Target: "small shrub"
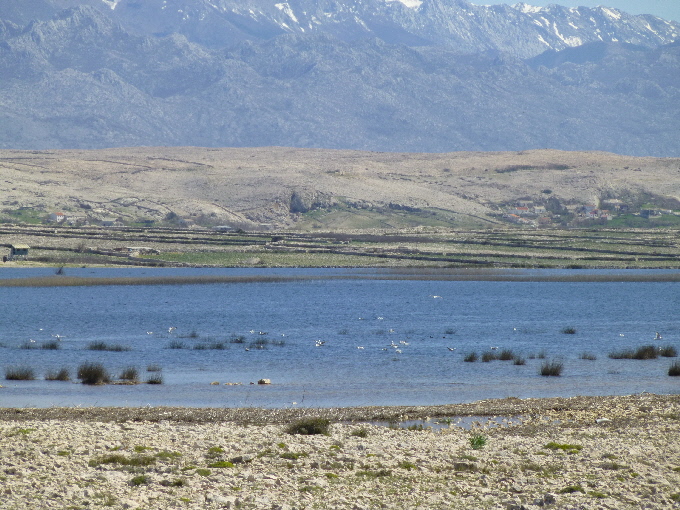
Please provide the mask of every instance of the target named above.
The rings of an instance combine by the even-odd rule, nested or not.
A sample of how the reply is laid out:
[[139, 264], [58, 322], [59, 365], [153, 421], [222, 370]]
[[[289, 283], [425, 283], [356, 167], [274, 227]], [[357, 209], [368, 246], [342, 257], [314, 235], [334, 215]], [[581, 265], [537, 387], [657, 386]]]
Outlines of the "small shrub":
[[57, 371], [48, 371], [45, 376], [45, 380], [52, 381], [71, 381], [70, 370], [67, 368], [62, 368]]
[[478, 359], [478, 354], [475, 352], [471, 352], [467, 354], [466, 354], [464, 358], [464, 361], [467, 362], [476, 362]]
[[183, 479], [177, 479], [173, 480], [163, 480], [159, 482], [161, 486], [170, 487], [183, 487], [187, 484], [186, 483]]
[[579, 358], [583, 360], [595, 360], [598, 358], [593, 354], [588, 352], [584, 352], [580, 354]]
[[575, 486], [568, 486], [564, 488], [559, 491], [560, 493], [565, 494], [580, 492], [585, 494], [585, 491], [582, 486], [578, 485], [573, 485]]
[[315, 435], [320, 434], [325, 435], [329, 435], [330, 425], [330, 420], [322, 418], [308, 418], [296, 422], [290, 425], [285, 431], [290, 434], [311, 435]]
[[478, 434], [476, 434], [469, 438], [470, 446], [474, 449], [481, 449], [485, 447], [487, 443], [487, 439], [484, 435]]
[[659, 355], [663, 357], [677, 357], [678, 355], [677, 349], [675, 347], [668, 345], [670, 346], [665, 346], [660, 348], [659, 351]]
[[540, 370], [540, 375], [545, 376], [560, 376], [562, 372], [563, 368], [563, 363], [555, 360], [547, 361], [542, 364]]
[[29, 367], [10, 367], [5, 370], [5, 380], [35, 380], [35, 375], [33, 369]]
[[573, 327], [566, 327], [562, 329], [562, 333], [565, 334], [576, 334], [576, 329]]
[[139, 475], [137, 476], [136, 476], [130, 480], [130, 484], [134, 486], [146, 485], [150, 483], [150, 477], [146, 475]]
[[668, 375], [671, 376], [680, 376], [680, 362], [676, 361], [671, 364], [671, 365], [668, 370]]
[[138, 381], [139, 374], [137, 368], [133, 367], [129, 367], [124, 369], [121, 373], [119, 377], [122, 380], [134, 382]]
[[84, 363], [79, 366], [77, 373], [77, 377], [83, 384], [96, 385], [109, 383], [111, 379], [107, 371], [101, 363]]

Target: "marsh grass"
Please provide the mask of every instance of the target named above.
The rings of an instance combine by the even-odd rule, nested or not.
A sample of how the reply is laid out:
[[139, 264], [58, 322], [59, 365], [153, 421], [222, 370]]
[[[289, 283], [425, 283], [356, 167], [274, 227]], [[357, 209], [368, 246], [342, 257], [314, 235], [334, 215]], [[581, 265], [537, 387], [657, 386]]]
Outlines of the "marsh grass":
[[24, 341], [19, 347], [20, 349], [29, 350], [35, 349], [38, 347], [37, 344], [31, 341]]
[[498, 359], [502, 361], [510, 361], [515, 359], [515, 355], [512, 350], [508, 349], [502, 349], [498, 356]]
[[680, 376], [680, 361], [674, 361], [670, 366], [668, 370], [668, 375], [671, 376]]
[[677, 349], [673, 346], [670, 345], [659, 348], [659, 355], [662, 357], [677, 357], [678, 355]]
[[577, 331], [576, 328], [572, 327], [564, 327], [561, 332], [564, 334], [576, 334]]
[[488, 362], [493, 361], [498, 359], [498, 357], [496, 353], [492, 351], [487, 351], [482, 354], [481, 361], [484, 362]]
[[653, 345], [643, 345], [634, 350], [628, 349], [611, 352], [608, 356], [612, 359], [629, 359], [644, 360], [657, 359], [659, 355], [659, 349]]
[[146, 383], [149, 384], [155, 385], [159, 385], [163, 384], [163, 376], [159, 373], [154, 373], [147, 378]]
[[139, 372], [137, 368], [133, 367], [127, 367], [120, 373], [119, 379], [126, 381], [134, 382], [138, 382], [139, 378]]
[[516, 356], [513, 360], [513, 364], [517, 366], [522, 366], [526, 364], [526, 359], [520, 356]]
[[580, 359], [585, 360], [596, 360], [597, 358], [594, 354], [587, 352], [582, 352], [579, 357]]
[[478, 354], [475, 352], [470, 352], [464, 356], [464, 362], [476, 362], [478, 359]]
[[70, 370], [67, 368], [62, 368], [57, 371], [53, 371], [51, 370], [47, 372], [45, 376], [45, 380], [50, 381], [71, 381]]
[[184, 349], [187, 347], [185, 343], [180, 340], [175, 339], [177, 340], [173, 340], [167, 345], [166, 349]]
[[33, 369], [29, 367], [9, 367], [5, 369], [5, 380], [35, 380], [35, 374]]
[[560, 376], [562, 372], [563, 368], [563, 363], [556, 360], [546, 361], [542, 363], [540, 370], [540, 376]]
[[57, 341], [49, 341], [47, 342], [43, 342], [39, 347], [43, 350], [57, 350], [61, 349], [61, 344]]
[[107, 371], [101, 363], [92, 363], [88, 362], [80, 365], [77, 372], [77, 377], [83, 384], [96, 385], [106, 384], [112, 381]]
[[86, 348], [87, 350], [98, 351], [117, 352], [121, 352], [130, 351], [132, 348], [118, 344], [108, 344], [102, 341], [95, 341], [89, 343]]
[[156, 364], [151, 364], [147, 366], [147, 372], [160, 372], [162, 371], [162, 367]]

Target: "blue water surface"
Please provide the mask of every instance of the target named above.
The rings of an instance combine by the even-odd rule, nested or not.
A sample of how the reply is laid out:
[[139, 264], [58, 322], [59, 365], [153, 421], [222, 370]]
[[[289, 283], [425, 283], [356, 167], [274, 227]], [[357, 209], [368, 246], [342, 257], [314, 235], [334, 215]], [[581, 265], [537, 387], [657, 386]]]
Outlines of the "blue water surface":
[[[489, 398], [627, 394], [644, 392], [679, 393], [680, 379], [666, 375], [673, 358], [640, 361], [609, 359], [608, 353], [650, 344], [680, 348], [679, 287], [677, 283], [650, 282], [573, 283], [569, 282], [439, 281], [372, 279], [377, 271], [332, 269], [66, 269], [73, 276], [155, 276], [208, 274], [231, 275], [283, 275], [350, 276], [355, 278], [300, 280], [269, 282], [169, 285], [1, 288], [0, 329], [0, 370], [26, 366], [35, 370], [35, 381], [1, 381], [0, 402], [1, 407], [98, 405], [103, 406], [169, 405], [231, 407], [315, 407], [381, 405], [428, 405], [467, 402]], [[146, 370], [153, 365], [162, 367], [163, 384], [87, 386], [77, 382], [43, 381], [46, 371], [68, 367], [74, 379], [78, 367], [84, 362], [101, 362], [115, 379], [125, 367], [137, 367], [142, 381], [154, 374]], [[526, 365], [514, 365], [512, 361], [464, 362], [463, 357], [474, 350], [480, 355], [492, 349], [495, 353], [507, 348], [526, 359]], [[38, 269], [0, 269], [0, 279], [55, 274], [52, 268]], [[563, 361], [564, 369], [561, 377], [541, 377], [538, 370], [545, 359]], [[120, 352], [91, 351], [86, 347], [95, 340], [130, 349]], [[59, 337], [59, 350], [46, 350], [39, 347]], [[271, 379], [272, 385], [251, 384], [262, 378]], [[562, 333], [566, 327], [576, 328], [576, 335]], [[596, 360], [580, 359], [585, 352], [596, 356]], [[658, 330], [664, 339], [654, 339]]]

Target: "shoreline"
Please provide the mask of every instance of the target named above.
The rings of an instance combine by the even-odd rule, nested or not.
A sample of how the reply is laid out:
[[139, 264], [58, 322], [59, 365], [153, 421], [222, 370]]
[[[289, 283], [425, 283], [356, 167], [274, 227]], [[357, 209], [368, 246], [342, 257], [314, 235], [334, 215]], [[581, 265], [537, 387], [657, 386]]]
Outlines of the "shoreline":
[[[11, 421], [58, 420], [104, 422], [166, 422], [200, 424], [215, 422], [283, 424], [310, 417], [320, 417], [336, 423], [369, 422], [393, 422], [442, 418], [478, 416], [485, 417], [500, 416], [509, 417], [542, 414], [547, 416], [564, 413], [576, 413], [593, 420], [597, 419], [602, 410], [635, 405], [641, 400], [654, 405], [680, 405], [680, 394], [668, 394], [664, 395], [645, 393], [623, 396], [588, 396], [533, 398], [520, 399], [514, 397], [484, 400], [470, 403], [426, 406], [372, 406], [316, 408], [210, 408], [169, 406], [121, 407], [94, 406], [88, 407], [62, 407], [32, 408], [0, 407], [0, 422]], [[631, 418], [634, 414], [628, 413], [626, 417]]]
[[[641, 394], [618, 397], [581, 397], [550, 399], [504, 399], [448, 406], [424, 407], [318, 409], [298, 410], [296, 416], [275, 410], [164, 408], [104, 408], [0, 409], [0, 476], [4, 510], [65, 508], [80, 509], [193, 509], [298, 510], [319, 508], [343, 510], [486, 509], [510, 510], [569, 509], [677, 509], [680, 497], [680, 395]], [[440, 421], [442, 428], [386, 426], [363, 422], [334, 421], [341, 418], [423, 417], [431, 411], [486, 416], [469, 430]], [[325, 414], [333, 418], [327, 435], [289, 434], [287, 421]]]

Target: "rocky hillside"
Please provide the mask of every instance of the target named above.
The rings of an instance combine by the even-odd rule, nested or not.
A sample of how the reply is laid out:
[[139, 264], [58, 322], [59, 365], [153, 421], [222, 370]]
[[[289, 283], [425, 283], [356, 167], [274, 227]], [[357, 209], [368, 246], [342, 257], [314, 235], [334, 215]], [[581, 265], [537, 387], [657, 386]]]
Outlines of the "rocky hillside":
[[138, 148], [89, 151], [0, 151], [0, 219], [16, 221], [45, 221], [50, 213], [63, 212], [69, 221], [99, 224], [104, 220], [161, 225], [227, 225], [235, 228], [262, 229], [336, 230], [438, 226], [459, 228], [511, 226], [520, 223], [542, 226], [616, 224], [596, 211], [608, 210], [615, 218], [643, 211], [680, 210], [680, 159], [633, 158], [603, 153], [547, 151], [480, 153], [417, 154], [273, 148], [245, 149], [176, 148]]
[[110, 1], [40, 0], [29, 2], [0, 2], [0, 148], [17, 149], [99, 148], [133, 146], [187, 146], [232, 147], [277, 146], [419, 152], [523, 150], [549, 148], [568, 150], [599, 150], [642, 156], [680, 156], [680, 43], [672, 43], [680, 32], [677, 24], [649, 16], [630, 16], [614, 9], [513, 6], [476, 6], [460, 0], [330, 2], [318, 0], [292, 0], [286, 4], [257, 0]]

